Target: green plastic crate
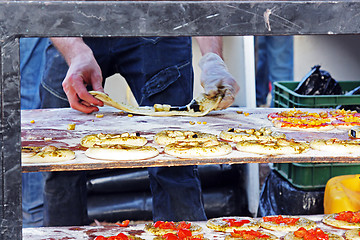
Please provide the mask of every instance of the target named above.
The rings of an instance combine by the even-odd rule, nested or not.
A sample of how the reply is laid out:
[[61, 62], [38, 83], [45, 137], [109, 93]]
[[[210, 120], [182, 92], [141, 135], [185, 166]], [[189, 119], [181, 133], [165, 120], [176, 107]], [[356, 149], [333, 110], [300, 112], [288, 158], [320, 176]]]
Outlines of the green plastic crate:
[[[339, 105], [360, 105], [360, 95], [347, 96], [343, 95], [301, 95], [294, 92], [295, 89], [300, 82], [288, 82], [274, 82], [274, 107], [293, 108], [334, 108]], [[352, 90], [360, 85], [360, 81], [339, 81], [340, 86], [345, 93]]]
[[[360, 164], [333, 163], [323, 164], [301, 163], [274, 163], [273, 167], [276, 171], [290, 182], [294, 186], [300, 189], [306, 190], [321, 189], [325, 187], [328, 180], [333, 177], [341, 175], [354, 174], [360, 174]], [[299, 82], [287, 81], [289, 82], [274, 82], [274, 107], [285, 108], [334, 108], [340, 105], [360, 105], [360, 95], [347, 96], [341, 95], [302, 95], [298, 94], [293, 91], [298, 86]], [[338, 81], [344, 93], [352, 90], [360, 85], [360, 81]]]
[[294, 186], [300, 189], [309, 190], [320, 189], [325, 188], [327, 181], [331, 178], [337, 176], [343, 175], [360, 174], [360, 164], [333, 163], [325, 164], [301, 163], [274, 163], [273, 167], [276, 171], [290, 182]]

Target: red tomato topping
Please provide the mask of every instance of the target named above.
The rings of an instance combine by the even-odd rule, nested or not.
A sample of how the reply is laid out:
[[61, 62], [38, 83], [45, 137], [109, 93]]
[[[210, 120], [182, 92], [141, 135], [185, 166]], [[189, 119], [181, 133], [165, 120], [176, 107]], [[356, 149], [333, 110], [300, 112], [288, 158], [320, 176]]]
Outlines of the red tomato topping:
[[192, 236], [192, 232], [190, 230], [186, 229], [181, 229], [179, 230], [178, 231], [178, 235], [180, 238], [184, 238]]
[[285, 218], [281, 216], [283, 215], [278, 215], [280, 216], [264, 217], [263, 216], [263, 220], [266, 222], [272, 222], [278, 224], [283, 223], [287, 225], [295, 225], [296, 223], [299, 219], [300, 218]]
[[250, 223], [250, 221], [246, 219], [238, 221], [235, 220], [237, 219], [229, 218], [227, 219], [223, 219], [223, 221], [227, 222], [230, 227], [239, 227], [244, 225], [245, 224]]
[[176, 230], [176, 228], [175, 223], [171, 221], [172, 222], [164, 221], [166, 222], [162, 221], [158, 221], [154, 223], [154, 227], [156, 228], [165, 229], [172, 229]]
[[114, 223], [117, 225], [121, 227], [127, 227], [129, 225], [130, 221], [131, 220], [126, 220], [122, 221], [122, 223]]
[[335, 219], [338, 220], [345, 221], [351, 223], [360, 223], [360, 212], [344, 211], [337, 214], [336, 213]]
[[234, 237], [242, 238], [252, 240], [250, 239], [261, 238], [269, 238], [269, 235], [267, 235], [258, 231], [252, 230], [235, 230], [230, 234]]
[[177, 227], [177, 229], [190, 229], [191, 225], [191, 223], [187, 223], [183, 221], [179, 223]]
[[116, 237], [115, 240], [130, 240], [130, 238], [124, 234], [123, 233], [119, 233]]
[[296, 232], [295, 230], [294, 234], [297, 238], [298, 237], [303, 238], [307, 232], [307, 230], [303, 227], [299, 228]]
[[107, 240], [107, 238], [103, 236], [99, 235], [101, 236], [97, 236], [94, 240]]
[[307, 230], [304, 228], [302, 227], [295, 231], [294, 234], [297, 237], [302, 238], [305, 240], [328, 240], [329, 238], [328, 234], [324, 233], [323, 230], [319, 229], [319, 228]]
[[166, 233], [168, 234], [164, 234], [162, 238], [168, 240], [180, 240], [180, 238], [176, 235], [172, 233]]

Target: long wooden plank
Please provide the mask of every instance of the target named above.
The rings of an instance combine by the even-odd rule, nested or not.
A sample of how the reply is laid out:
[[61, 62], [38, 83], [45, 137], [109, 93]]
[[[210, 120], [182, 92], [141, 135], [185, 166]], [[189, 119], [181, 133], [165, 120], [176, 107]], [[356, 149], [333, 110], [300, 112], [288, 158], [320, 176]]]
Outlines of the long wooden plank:
[[[267, 114], [271, 112], [285, 110], [283, 109], [249, 109], [231, 108], [220, 111], [215, 111], [204, 117], [154, 117], [135, 115], [130, 117], [127, 113], [122, 112], [110, 107], [104, 107], [99, 112], [105, 116], [97, 118], [95, 114], [86, 114], [70, 109], [23, 110], [21, 119], [22, 133], [22, 146], [39, 146], [54, 145], [58, 147], [66, 147], [75, 151], [76, 159], [64, 163], [26, 164], [22, 165], [23, 172], [40, 171], [64, 171], [121, 168], [131, 168], [161, 166], [179, 166], [184, 165], [253, 163], [286, 162], [359, 162], [359, 156], [339, 153], [335, 154], [311, 150], [303, 154], [291, 155], [267, 156], [236, 151], [235, 143], [231, 143], [233, 147], [232, 153], [223, 157], [205, 158], [182, 159], [170, 156], [163, 152], [163, 147], [154, 143], [153, 136], [158, 132], [165, 129], [190, 130], [212, 133], [218, 135], [221, 131], [232, 127], [237, 128], [253, 128], [268, 127], [286, 134], [288, 138], [303, 141], [308, 141], [319, 138], [329, 139], [335, 137], [342, 139], [348, 139], [347, 130], [334, 130], [323, 132], [301, 132], [275, 129], [267, 118]], [[80, 146], [80, 139], [87, 134], [104, 133], [121, 133], [123, 132], [138, 132], [148, 139], [148, 144], [157, 148], [161, 153], [155, 158], [144, 160], [132, 160], [115, 162], [92, 159], [85, 156], [84, 152], [85, 148]], [[68, 124], [76, 124], [75, 130], [67, 130]]]
[[[154, 235], [148, 233], [144, 231], [144, 224], [130, 224], [129, 227], [119, 227], [115, 225], [101, 226], [90, 226], [68, 227], [61, 227], [39, 228], [27, 228], [23, 229], [23, 240], [32, 239], [71, 239], [84, 240], [93, 239], [100, 235], [107, 237], [119, 234], [121, 232], [127, 235], [131, 235], [139, 237], [145, 240], [149, 240], [154, 238]], [[317, 226], [325, 231], [344, 236], [345, 230], [339, 229], [334, 228], [324, 224], [321, 222], [323, 215], [303, 216], [316, 222]], [[206, 227], [206, 222], [193, 222], [202, 227], [201, 233], [208, 239], [224, 239], [226, 235], [229, 235], [229, 233], [216, 232]], [[287, 232], [281, 232], [269, 231], [279, 237], [283, 237]]]

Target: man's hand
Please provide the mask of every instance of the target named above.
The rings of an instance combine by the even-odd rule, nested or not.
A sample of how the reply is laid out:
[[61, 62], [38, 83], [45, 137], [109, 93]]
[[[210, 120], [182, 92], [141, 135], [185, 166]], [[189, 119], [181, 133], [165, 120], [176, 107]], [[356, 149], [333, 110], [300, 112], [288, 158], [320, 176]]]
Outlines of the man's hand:
[[103, 106], [103, 102], [95, 98], [87, 92], [86, 86], [91, 85], [94, 90], [103, 92], [104, 90], [102, 86], [102, 75], [101, 70], [90, 48], [83, 42], [81, 38], [52, 38], [52, 40], [57, 49], [61, 52], [69, 66], [69, 68], [65, 78], [62, 84], [64, 91], [72, 108], [85, 113], [90, 113], [100, 110], [95, 106]]
[[236, 94], [237, 94], [240, 88], [236, 82], [233, 76], [229, 73], [227, 68], [224, 62], [217, 54], [213, 53], [207, 53], [200, 59], [199, 65], [202, 71], [200, 79], [206, 94], [210, 97], [216, 96], [218, 94], [223, 94], [224, 96], [217, 109], [224, 109], [230, 106], [234, 102]]

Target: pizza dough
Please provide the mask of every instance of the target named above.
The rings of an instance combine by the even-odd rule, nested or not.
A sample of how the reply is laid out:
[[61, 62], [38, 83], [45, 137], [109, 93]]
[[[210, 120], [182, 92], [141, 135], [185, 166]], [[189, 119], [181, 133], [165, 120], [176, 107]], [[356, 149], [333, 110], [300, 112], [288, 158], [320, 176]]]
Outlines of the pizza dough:
[[348, 240], [360, 240], [360, 234], [359, 236], [360, 230], [360, 228], [355, 229], [349, 230], [345, 232], [345, 238]]
[[263, 127], [265, 128], [255, 129], [237, 129], [231, 128], [227, 130], [222, 131], [219, 136], [222, 139], [227, 141], [236, 142], [252, 140], [261, 140], [266, 141], [275, 140], [279, 138], [286, 138], [285, 134], [276, 132], [273, 132], [271, 129]]
[[316, 225], [317, 224], [313, 221], [302, 217], [291, 216], [287, 215], [279, 215], [275, 216], [270, 216], [262, 217], [259, 222], [261, 227], [265, 228], [266, 229], [277, 231], [295, 231], [302, 227], [306, 229], [310, 229], [315, 227]]
[[129, 113], [142, 115], [155, 116], [191, 116], [195, 117], [200, 116], [204, 116], [211, 111], [216, 109], [221, 101], [223, 96], [219, 95], [213, 98], [209, 98], [204, 94], [202, 94], [192, 102], [185, 107], [184, 110], [171, 110], [174, 109], [180, 109], [177, 107], [172, 107], [168, 105], [165, 107], [160, 107], [158, 104], [153, 107], [137, 107], [133, 106], [123, 103], [119, 103], [110, 98], [108, 95], [102, 92], [94, 91], [90, 91], [89, 93], [98, 99], [102, 101], [106, 105], [111, 106], [118, 109]]
[[225, 238], [225, 240], [251, 240], [276, 240], [280, 239], [280, 238], [271, 233], [260, 230], [254, 231], [256, 230], [243, 230], [237, 231], [239, 230], [233, 230], [235, 231], [230, 234], [232, 235], [227, 235]]
[[294, 154], [299, 154], [305, 152], [309, 150], [309, 144], [308, 144], [304, 142], [297, 142], [293, 140], [289, 140], [281, 138], [280, 139], [273, 141], [260, 141], [256, 140], [250, 141], [242, 141], [237, 143], [236, 146], [237, 150], [245, 152], [261, 154], [266, 155], [271, 155]]
[[345, 211], [343, 212], [325, 215], [322, 221], [326, 224], [337, 228], [348, 229], [360, 228], [360, 212]]
[[249, 217], [219, 217], [217, 218], [213, 218], [208, 220], [206, 224], [207, 227], [216, 231], [226, 232], [230, 232], [234, 230], [234, 229], [239, 230], [255, 230], [259, 228], [260, 227], [258, 223], [259, 222], [254, 219]]
[[335, 128], [331, 123], [331, 122], [325, 119], [310, 119], [294, 118], [288, 119], [290, 118], [286, 118], [282, 119], [277, 119], [272, 121], [273, 125], [278, 128], [287, 130], [304, 131], [311, 131], [309, 132], [318, 131], [329, 131], [334, 129]]
[[222, 142], [215, 140], [209, 140], [204, 142], [193, 141], [187, 142], [189, 141], [178, 141], [174, 143], [165, 146], [164, 152], [170, 155], [182, 158], [186, 158], [207, 157], [213, 157], [227, 155], [232, 151], [232, 147], [228, 143]]
[[71, 160], [75, 158], [75, 153], [72, 151], [68, 149], [62, 148], [58, 148], [54, 146], [47, 146], [42, 148], [38, 147], [33, 147], [25, 146], [27, 147], [22, 147], [21, 155], [22, 159], [22, 163], [50, 163], [63, 162]]
[[136, 146], [142, 146], [146, 144], [148, 140], [144, 137], [139, 136], [139, 134], [134, 133], [130, 133], [130, 134], [126, 132], [127, 133], [117, 134], [103, 134], [103, 133], [87, 135], [81, 139], [81, 145], [88, 148], [97, 145], [121, 144]]
[[112, 145], [95, 145], [89, 148], [85, 151], [85, 155], [91, 158], [103, 160], [121, 161], [122, 160], [133, 160], [148, 159], [156, 156], [160, 153], [156, 148], [149, 146], [134, 146], [126, 145], [114, 144]]
[[[326, 239], [326, 234], [328, 238], [330, 240], [344, 240], [343, 237], [340, 236], [329, 232], [323, 231], [321, 229], [317, 228], [316, 229], [304, 230], [303, 231], [310, 235], [311, 237], [311, 235], [315, 237], [315, 239]], [[306, 237], [303, 237], [295, 236], [296, 232], [289, 232], [284, 236], [284, 240], [299, 240], [310, 239]], [[318, 234], [320, 236], [317, 238]]]
[[310, 147], [315, 150], [324, 151], [332, 153], [351, 154], [360, 154], [360, 141], [356, 140], [341, 140], [334, 138], [327, 140], [320, 139], [318, 140], [312, 140], [310, 143]]
[[207, 141], [212, 139], [213, 140], [217, 140], [216, 136], [212, 134], [199, 132], [195, 131], [191, 131], [173, 130], [164, 130], [154, 135], [154, 140], [157, 144], [161, 145], [165, 145], [176, 142], [177, 141]]
[[345, 110], [343, 109], [339, 110], [335, 110], [316, 112], [310, 112], [298, 110], [294, 109], [295, 110], [288, 110], [280, 112], [276, 112], [268, 114], [268, 119], [272, 122], [274, 126], [279, 128], [291, 130], [308, 131], [328, 131], [334, 129], [334, 128], [346, 130], [350, 129], [353, 126], [360, 126], [360, 114], [355, 111]]
[[172, 233], [176, 234], [178, 230], [182, 229], [186, 229], [190, 231], [192, 232], [190, 233], [197, 233], [203, 230], [202, 229], [198, 224], [197, 226], [197, 224], [184, 221], [179, 222], [167, 221], [158, 221], [154, 223], [145, 224], [145, 230], [150, 233], [158, 236], [162, 236], [168, 233]]

